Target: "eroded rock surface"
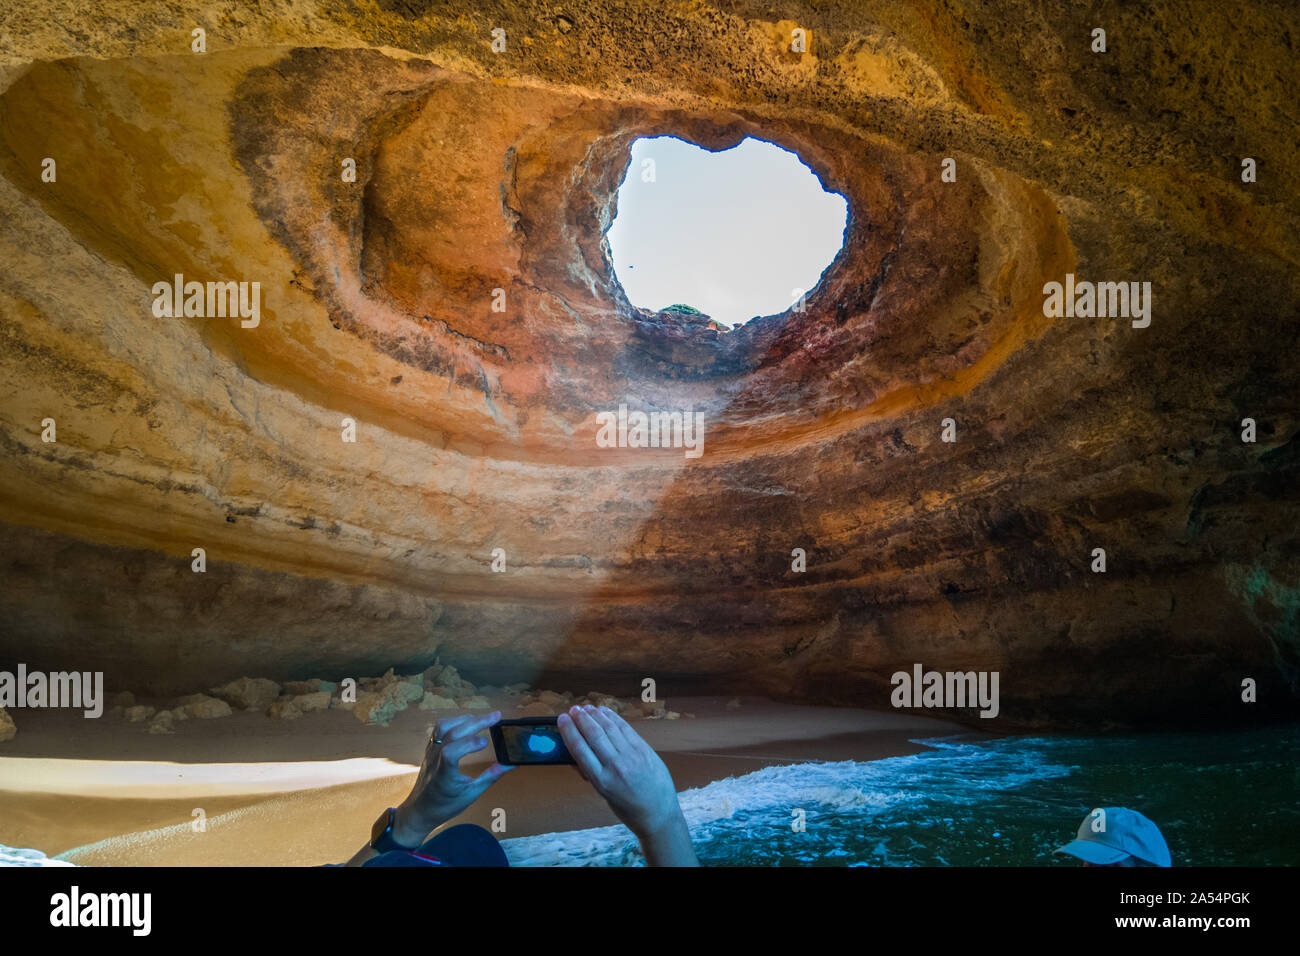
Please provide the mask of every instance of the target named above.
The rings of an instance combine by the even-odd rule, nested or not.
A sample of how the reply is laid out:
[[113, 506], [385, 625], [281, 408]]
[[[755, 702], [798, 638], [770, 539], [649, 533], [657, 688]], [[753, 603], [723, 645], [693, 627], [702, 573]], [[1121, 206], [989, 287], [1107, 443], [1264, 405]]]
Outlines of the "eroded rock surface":
[[[112, 1], [28, 3], [0, 19], [0, 443], [0, 659], [107, 672], [108, 685], [162, 693], [202, 691], [251, 673], [283, 680], [421, 670], [439, 654], [477, 681], [599, 685], [629, 695], [650, 675], [669, 698], [691, 686], [885, 706], [894, 670], [998, 669], [1006, 719], [1047, 723], [1242, 718], [1241, 679], [1260, 681], [1260, 711], [1294, 708], [1300, 655], [1297, 195], [1293, 177], [1296, 10], [1163, 5], [1095, 11], [1033, 4], [787, 4], [779, 22], [757, 5], [379, 3], [212, 5], [201, 15]], [[844, 248], [800, 312], [757, 319], [734, 333], [628, 304], [602, 243], [634, 138], [666, 133], [718, 150], [753, 135], [792, 149], [851, 204]], [[596, 447], [596, 415], [621, 405], [704, 412], [705, 454]], [[1043, 316], [1043, 284], [1065, 277], [1152, 282], [1152, 322]], [[154, 316], [154, 283], [185, 280], [260, 282], [261, 319]], [[811, 53], [788, 52], [793, 27], [812, 30]], [[1096, 18], [1108, 30], [1108, 53], [1088, 50]], [[1258, 160], [1258, 182], [1240, 182], [1243, 156]], [[490, 52], [491, 28], [507, 29], [507, 53]], [[190, 52], [194, 27], [207, 29], [207, 53]], [[1241, 442], [1244, 417], [1258, 421], [1258, 442]], [[791, 571], [792, 549], [806, 549], [807, 571]], [[44, 158], [57, 160], [57, 181], [41, 181]], [[1108, 554], [1105, 574], [1089, 570], [1097, 547]]]

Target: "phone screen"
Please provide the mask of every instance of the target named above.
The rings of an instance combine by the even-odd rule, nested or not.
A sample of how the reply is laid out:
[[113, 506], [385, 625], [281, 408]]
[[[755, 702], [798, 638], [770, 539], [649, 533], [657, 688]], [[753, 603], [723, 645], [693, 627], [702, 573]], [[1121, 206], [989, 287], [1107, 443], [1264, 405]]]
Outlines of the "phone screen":
[[570, 764], [574, 762], [560, 733], [555, 718], [538, 718], [516, 721], [501, 721], [491, 729], [498, 762], [504, 765], [539, 764]]

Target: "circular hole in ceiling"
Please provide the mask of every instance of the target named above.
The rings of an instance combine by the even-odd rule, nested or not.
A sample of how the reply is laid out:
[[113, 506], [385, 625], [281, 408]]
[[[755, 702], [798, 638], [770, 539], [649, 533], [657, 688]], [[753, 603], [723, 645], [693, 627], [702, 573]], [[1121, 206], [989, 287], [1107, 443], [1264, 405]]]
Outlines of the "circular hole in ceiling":
[[618, 191], [618, 214], [606, 234], [615, 275], [632, 305], [656, 311], [670, 310], [702, 313], [728, 328], [757, 317], [785, 312], [809, 294], [844, 244], [848, 205], [844, 195], [826, 190], [814, 172], [793, 152], [750, 136], [728, 150], [712, 152], [675, 137], [663, 136], [634, 140], [628, 172]]

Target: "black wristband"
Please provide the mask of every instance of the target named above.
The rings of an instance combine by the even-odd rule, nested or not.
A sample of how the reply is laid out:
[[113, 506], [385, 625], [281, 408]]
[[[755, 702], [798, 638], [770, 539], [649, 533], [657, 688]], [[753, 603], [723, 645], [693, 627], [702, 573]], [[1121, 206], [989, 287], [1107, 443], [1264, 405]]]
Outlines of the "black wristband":
[[396, 842], [393, 836], [396, 808], [388, 808], [373, 824], [370, 845], [376, 852], [381, 853], [397, 851], [408, 852], [417, 848], [402, 845]]

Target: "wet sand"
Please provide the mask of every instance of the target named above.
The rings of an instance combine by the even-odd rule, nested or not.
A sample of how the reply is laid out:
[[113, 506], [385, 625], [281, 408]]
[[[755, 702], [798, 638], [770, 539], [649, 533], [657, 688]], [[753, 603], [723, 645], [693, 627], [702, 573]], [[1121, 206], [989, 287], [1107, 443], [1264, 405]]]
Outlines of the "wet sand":
[[[409, 708], [388, 727], [364, 726], [346, 711], [325, 711], [287, 722], [244, 711], [223, 719], [179, 721], [174, 735], [152, 735], [113, 716], [91, 721], [67, 712], [19, 712], [20, 735], [0, 748], [0, 845], [35, 848], [86, 865], [311, 865], [344, 860], [366, 842], [373, 819], [408, 793], [434, 714]], [[949, 722], [898, 713], [784, 704], [744, 697], [740, 709], [727, 709], [725, 697], [674, 698], [672, 708], [695, 715], [694, 719], [632, 721], [634, 727], [662, 754], [679, 792], [776, 764], [833, 760], [871, 760], [923, 750], [913, 739], [970, 731]], [[512, 770], [456, 821], [490, 826], [494, 808], [506, 810], [506, 838], [616, 824], [603, 802], [571, 767], [529, 767]], [[468, 772], [488, 766], [491, 747], [461, 763]], [[195, 809], [203, 810], [205, 831], [194, 832]]]

